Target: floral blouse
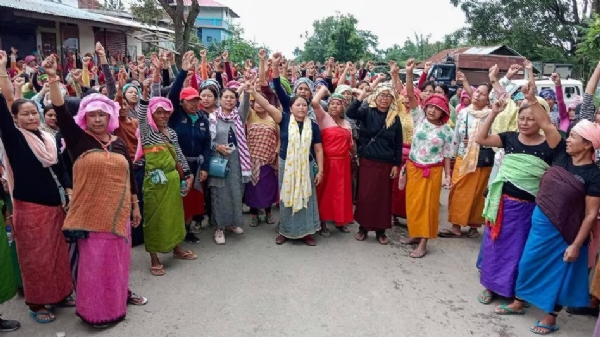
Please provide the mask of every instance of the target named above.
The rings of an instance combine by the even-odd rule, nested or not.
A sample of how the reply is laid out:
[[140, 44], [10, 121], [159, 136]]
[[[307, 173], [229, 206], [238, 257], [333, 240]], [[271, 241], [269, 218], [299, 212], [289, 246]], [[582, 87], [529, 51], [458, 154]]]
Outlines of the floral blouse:
[[447, 123], [440, 126], [434, 125], [428, 121], [422, 108], [419, 107], [411, 110], [411, 114], [414, 124], [414, 137], [413, 135], [409, 159], [417, 164], [426, 165], [438, 164], [446, 158], [452, 158], [452, 140], [455, 133]]

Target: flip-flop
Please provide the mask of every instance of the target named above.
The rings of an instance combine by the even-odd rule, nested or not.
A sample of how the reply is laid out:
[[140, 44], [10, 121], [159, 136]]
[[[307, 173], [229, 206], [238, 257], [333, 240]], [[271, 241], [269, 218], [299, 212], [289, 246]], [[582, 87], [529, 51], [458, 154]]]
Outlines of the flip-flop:
[[409, 255], [409, 257], [415, 259], [419, 259], [425, 257], [427, 255], [427, 251], [422, 252], [424, 253], [418, 254], [414, 254], [414, 252], [411, 252]]
[[492, 303], [494, 299], [494, 294], [488, 290], [483, 290], [477, 298], [477, 300], [481, 303], [485, 305], [488, 305]]
[[[530, 330], [532, 333], [540, 335], [547, 335], [555, 332], [559, 330], [559, 326], [557, 325], [550, 326], [545, 324], [540, 323], [540, 321], [538, 321], [535, 323], [535, 327], [531, 327]], [[541, 328], [546, 329], [549, 331], [547, 332], [541, 332], [535, 331], [535, 328]]]
[[368, 235], [368, 233], [362, 232], [359, 231], [355, 236], [355, 239], [359, 241], [365, 241], [367, 239]]
[[[494, 310], [494, 312], [498, 315], [523, 315], [527, 312], [525, 310], [519, 311], [517, 311], [507, 306], [506, 304], [504, 304], [497, 306]], [[498, 311], [498, 309], [504, 310], [502, 311]]]
[[476, 228], [470, 228], [467, 235], [468, 238], [478, 238], [480, 234]]
[[459, 236], [448, 229], [445, 229], [438, 232], [438, 236], [444, 238], [461, 238], [462, 236], [462, 232]]
[[[57, 318], [51, 313], [51, 311], [47, 309], [36, 312], [29, 310], [29, 314], [37, 323], [44, 324], [52, 322]], [[48, 316], [48, 319], [40, 319], [39, 316], [40, 316], [43, 315]]]
[[378, 235], [376, 239], [381, 245], [385, 245], [389, 244], [389, 240], [387, 236], [384, 234], [380, 234], [382, 235]]
[[257, 218], [252, 218], [252, 219], [249, 225], [251, 227], [258, 227], [259, 223], [259, 219]]
[[193, 253], [193, 252], [189, 250], [187, 250], [183, 251], [183, 254], [179, 255], [180, 254], [173, 253], [173, 257], [177, 259], [186, 260], [195, 260], [197, 259], [197, 255]]
[[331, 233], [329, 229], [327, 228], [322, 228], [319, 232], [321, 236], [326, 237], [330, 237], [331, 235]]
[[347, 227], [347, 226], [343, 225], [345, 226], [336, 226], [335, 228], [339, 230], [341, 232], [346, 233], [350, 233], [350, 231]]
[[142, 306], [148, 303], [148, 299], [136, 293], [132, 292], [131, 291], [131, 295], [128, 298], [128, 304], [140, 306]]
[[161, 266], [153, 267], [151, 265], [150, 270], [152, 275], [157, 276], [162, 276], [166, 274], [163, 265], [159, 265]]

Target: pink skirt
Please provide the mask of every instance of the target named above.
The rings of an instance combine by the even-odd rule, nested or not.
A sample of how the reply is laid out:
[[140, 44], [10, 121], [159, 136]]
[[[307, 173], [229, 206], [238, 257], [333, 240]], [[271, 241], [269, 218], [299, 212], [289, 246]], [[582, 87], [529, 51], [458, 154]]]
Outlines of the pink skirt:
[[129, 220], [127, 225], [128, 233], [128, 240], [109, 233], [89, 233], [89, 238], [78, 240], [79, 258], [77, 288], [76, 313], [84, 322], [94, 325], [116, 323], [125, 318], [126, 314], [131, 253], [130, 241], [131, 229]]

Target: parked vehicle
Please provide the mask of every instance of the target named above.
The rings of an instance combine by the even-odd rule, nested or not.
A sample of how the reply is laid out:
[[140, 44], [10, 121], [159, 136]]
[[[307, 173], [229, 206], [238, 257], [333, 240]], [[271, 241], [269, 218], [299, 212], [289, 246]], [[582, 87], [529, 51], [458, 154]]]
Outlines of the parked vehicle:
[[[578, 80], [570, 79], [562, 79], [561, 82], [565, 103], [567, 106], [571, 103], [575, 96], [582, 96], [584, 91], [582, 82]], [[538, 93], [545, 89], [550, 89], [555, 90], [555, 85], [550, 78], [545, 77], [535, 80], [536, 88]], [[511, 96], [529, 81], [525, 79], [512, 80], [510, 85], [506, 89]]]

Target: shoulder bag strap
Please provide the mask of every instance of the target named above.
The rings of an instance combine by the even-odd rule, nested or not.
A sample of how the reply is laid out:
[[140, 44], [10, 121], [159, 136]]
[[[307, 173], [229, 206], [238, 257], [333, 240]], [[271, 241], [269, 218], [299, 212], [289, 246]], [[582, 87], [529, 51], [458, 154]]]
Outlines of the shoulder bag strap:
[[56, 184], [60, 195], [62, 205], [66, 205], [66, 195], [65, 190], [59, 180], [52, 168], [53, 167], [48, 167], [49, 170]]
[[379, 137], [385, 128], [386, 124], [385, 123], [385, 118], [383, 124], [383, 125], [377, 134], [373, 137], [370, 140], [357, 154], [358, 156], [362, 156], [362, 155], [367, 148]]

